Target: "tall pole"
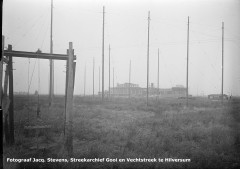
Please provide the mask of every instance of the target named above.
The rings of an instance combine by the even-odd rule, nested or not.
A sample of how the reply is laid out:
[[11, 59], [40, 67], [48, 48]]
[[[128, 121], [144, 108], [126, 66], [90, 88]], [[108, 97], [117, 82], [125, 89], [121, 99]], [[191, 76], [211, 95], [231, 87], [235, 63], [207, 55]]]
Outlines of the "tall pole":
[[105, 12], [105, 8], [103, 5], [103, 25], [102, 40], [102, 102], [104, 98], [104, 20]]
[[[53, 104], [52, 103], [53, 96], [54, 90], [54, 62], [51, 58], [50, 60], [50, 84], [49, 99], [49, 105]], [[53, 13], [53, 0], [51, 0], [51, 21], [50, 36], [50, 52], [52, 55], [53, 51], [53, 42], [52, 38], [53, 34], [52, 33]]]
[[2, 95], [3, 93], [2, 88], [2, 84], [3, 70], [3, 65], [4, 51], [4, 36], [2, 36], [2, 52], [1, 56], [2, 54], [0, 61], [0, 85], [1, 83], [0, 90], [0, 106], [2, 106]]
[[110, 47], [110, 43], [109, 45], [109, 98], [110, 96], [110, 62], [111, 64], [110, 59], [110, 52], [111, 48]]
[[85, 64], [84, 77], [84, 95], [85, 97], [86, 84], [86, 64]]
[[[29, 78], [30, 74], [29, 76], [30, 64], [30, 58], [28, 58], [28, 94], [27, 92], [28, 100], [28, 105], [30, 102], [29, 91], [30, 87]], [[28, 123], [29, 121], [29, 108], [28, 110]], [[49, 104], [50, 106], [51, 104], [51, 98]], [[50, 96], [51, 96], [51, 95], [50, 94]]]
[[100, 65], [99, 67], [99, 93], [101, 90], [100, 84], [101, 85], [100, 83], [101, 79], [100, 75], [101, 77], [100, 70]]
[[[8, 87], [9, 71], [9, 66], [7, 63], [6, 67], [4, 81], [3, 97], [3, 101], [2, 105], [6, 105], [7, 101], [7, 93]], [[9, 135], [8, 122], [7, 115], [7, 111], [2, 111], [5, 123], [4, 127], [4, 131], [6, 143], [9, 143]]]
[[221, 95], [222, 97], [221, 98], [223, 104], [223, 93], [224, 79], [224, 22], [222, 22], [222, 80]]
[[93, 57], [93, 98], [94, 96], [94, 77], [95, 65], [95, 61]]
[[[9, 98], [10, 102], [9, 109], [9, 128], [10, 140], [10, 144], [13, 144], [15, 142], [14, 135], [14, 98], [13, 81], [13, 67], [12, 56], [9, 56], [9, 64], [8, 62], [9, 70]], [[10, 45], [8, 45], [8, 50], [11, 51], [12, 51], [12, 46]]]
[[38, 102], [37, 109], [37, 117], [40, 117], [40, 105], [39, 101], [40, 87], [40, 61], [38, 58], [38, 100], [37, 104]]
[[186, 85], [186, 89], [187, 87], [186, 91], [187, 103], [187, 107], [188, 105], [188, 94], [189, 96], [188, 91], [188, 71], [189, 57], [189, 15], [188, 18], [188, 23], [187, 38], [187, 70]]
[[114, 66], [113, 68], [113, 98], [114, 96]]
[[148, 13], [148, 37], [147, 52], [147, 106], [148, 104], [148, 99], [149, 95], [148, 97], [149, 93], [149, 35], [150, 21], [150, 10]]
[[158, 50], [158, 78], [157, 76], [158, 82], [157, 84], [158, 88], [158, 98], [159, 96], [159, 47]]
[[129, 92], [129, 99], [131, 96], [131, 89], [130, 91], [131, 85], [131, 61], [130, 59], [129, 72], [129, 90], [128, 88]]
[[71, 156], [72, 156], [73, 152], [73, 103], [74, 77], [74, 67], [73, 69], [74, 64], [73, 60], [74, 54], [73, 46], [72, 42], [69, 42], [68, 58], [67, 65], [67, 77], [66, 81], [67, 86], [66, 95], [66, 113], [65, 118], [66, 116], [65, 123], [65, 135], [64, 148], [67, 152], [68, 154], [66, 155]]

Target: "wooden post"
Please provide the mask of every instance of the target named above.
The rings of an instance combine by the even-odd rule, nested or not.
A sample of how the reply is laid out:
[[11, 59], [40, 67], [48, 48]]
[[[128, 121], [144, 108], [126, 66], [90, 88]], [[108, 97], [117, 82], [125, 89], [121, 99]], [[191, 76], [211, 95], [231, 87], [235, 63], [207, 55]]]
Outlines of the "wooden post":
[[0, 90], [0, 104], [2, 107], [2, 97], [3, 93], [2, 86], [2, 82], [3, 68], [3, 64], [4, 50], [4, 36], [2, 36], [2, 56], [0, 62], [0, 85], [1, 83]]
[[[6, 65], [5, 75], [4, 84], [3, 99], [4, 97], [3, 102], [5, 102], [7, 95], [8, 85], [9, 71], [9, 67], [10, 66]], [[3, 104], [4, 106], [4, 103]]]
[[10, 66], [6, 65], [5, 75], [4, 84], [3, 100], [2, 104], [4, 121], [4, 132], [6, 143], [9, 144], [9, 132], [8, 117], [9, 101], [7, 97], [8, 84], [9, 72], [9, 67]]
[[5, 113], [4, 118], [4, 132], [6, 144], [9, 144], [9, 130], [8, 119], [8, 115], [9, 114]]
[[76, 66], [76, 62], [73, 62], [73, 93], [74, 93], [75, 79], [75, 74]]
[[72, 130], [73, 124], [72, 119], [73, 119], [72, 115], [73, 97], [73, 81], [74, 83], [73, 76], [73, 46], [71, 41], [69, 44], [69, 48], [68, 55], [69, 53], [68, 63], [67, 80], [66, 106], [66, 112], [65, 133], [65, 149], [67, 152], [69, 157], [70, 156], [71, 156], [73, 152], [73, 135]]
[[[10, 132], [9, 131], [10, 137], [10, 144], [13, 144], [14, 142], [14, 103], [13, 86], [13, 71], [12, 60], [12, 56], [9, 56], [9, 64], [8, 62], [9, 68], [9, 97], [10, 101], [9, 112], [9, 130]], [[12, 49], [12, 45], [8, 45], [8, 50], [11, 51]]]
[[[66, 61], [66, 75], [65, 90], [65, 105], [64, 120], [64, 134], [65, 136], [65, 131], [66, 117], [66, 112], [67, 98], [66, 100], [67, 94], [67, 90], [68, 82], [67, 84], [68, 74], [68, 61]], [[76, 63], [77, 62], [73, 62], [73, 93], [74, 91], [75, 77]], [[68, 54], [68, 51], [67, 52]]]
[[[67, 82], [68, 76], [68, 60], [66, 60], [66, 73], [65, 88], [65, 105], [64, 120], [64, 136], [65, 134], [65, 130], [66, 116], [66, 112], [67, 98], [67, 92], [68, 80]], [[67, 48], [67, 55], [69, 55], [69, 51]]]

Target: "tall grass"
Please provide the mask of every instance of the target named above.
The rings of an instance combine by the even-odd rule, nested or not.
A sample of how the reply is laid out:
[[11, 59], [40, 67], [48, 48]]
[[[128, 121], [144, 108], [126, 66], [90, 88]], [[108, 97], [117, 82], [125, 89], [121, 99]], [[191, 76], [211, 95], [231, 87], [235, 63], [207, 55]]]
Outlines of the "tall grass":
[[[99, 99], [85, 98], [77, 97], [74, 101], [74, 107], [73, 111], [74, 115], [74, 153], [73, 157], [78, 158], [190, 158], [192, 163], [98, 163], [84, 164], [80, 163], [64, 164], [52, 164], [47, 167], [54, 168], [159, 168], [235, 168], [240, 166], [239, 153], [238, 149], [239, 147], [239, 105], [240, 101], [234, 101], [227, 103], [223, 106], [218, 102], [214, 102], [204, 99], [200, 99], [190, 100], [188, 109], [185, 105], [185, 100], [169, 99], [151, 100], [148, 108], [145, 101], [140, 99], [133, 99], [127, 100], [119, 98], [103, 103]], [[63, 99], [59, 99], [55, 106], [49, 110], [47, 107], [43, 107], [42, 118], [48, 123], [52, 125], [51, 135], [49, 137], [49, 150], [39, 155], [37, 151], [30, 150], [25, 144], [35, 144], [29, 139], [24, 137], [20, 130], [17, 140], [18, 144], [14, 147], [4, 147], [4, 152], [5, 156], [27, 157], [31, 156], [54, 157], [59, 158], [63, 157], [61, 150], [63, 142], [59, 142], [63, 128], [63, 115], [64, 107], [58, 106], [65, 103]], [[15, 113], [24, 113], [24, 109], [19, 108]], [[46, 167], [45, 163], [33, 167]], [[21, 101], [15, 103], [21, 107]], [[25, 167], [30, 164], [21, 164]], [[15, 153], [9, 154], [10, 151]], [[15, 115], [19, 118], [21, 116]]]

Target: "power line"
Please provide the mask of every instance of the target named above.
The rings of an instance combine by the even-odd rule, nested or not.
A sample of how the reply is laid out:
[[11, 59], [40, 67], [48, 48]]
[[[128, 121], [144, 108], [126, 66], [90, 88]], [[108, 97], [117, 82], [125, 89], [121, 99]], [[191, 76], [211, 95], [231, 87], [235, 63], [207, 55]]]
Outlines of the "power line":
[[33, 75], [35, 71], [35, 68], [37, 59], [35, 59], [33, 72], [32, 71], [31, 78], [28, 88], [28, 92], [29, 91], [31, 86]]
[[45, 13], [43, 14], [37, 18], [36, 19], [34, 23], [30, 26], [30, 28], [25, 31], [17, 41], [16, 39], [16, 43], [13, 45], [16, 49], [16, 47], [24, 38], [25, 40], [27, 36], [31, 34], [30, 33], [37, 24], [41, 22], [38, 21], [45, 15], [47, 14]]

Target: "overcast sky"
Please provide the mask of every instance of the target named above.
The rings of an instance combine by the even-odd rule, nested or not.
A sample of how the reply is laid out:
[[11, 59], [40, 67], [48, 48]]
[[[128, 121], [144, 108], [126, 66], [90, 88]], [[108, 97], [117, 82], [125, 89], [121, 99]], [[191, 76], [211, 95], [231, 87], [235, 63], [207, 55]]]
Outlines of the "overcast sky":
[[[150, 31], [150, 82], [157, 86], [157, 59], [158, 47], [160, 52], [160, 88], [170, 88], [177, 85], [186, 85], [187, 32], [187, 17], [190, 17], [189, 75], [189, 86], [190, 94], [197, 95], [221, 92], [222, 22], [224, 22], [224, 93], [236, 95], [240, 95], [240, 0], [234, 0], [54, 0], [53, 19], [53, 52], [66, 54], [69, 42], [73, 42], [73, 46], [77, 59], [74, 94], [84, 94], [84, 69], [86, 64], [86, 94], [92, 94], [93, 58], [95, 58], [95, 94], [99, 88], [99, 67], [101, 67], [102, 51], [102, 10], [105, 5], [105, 89], [108, 89], [108, 71], [109, 67], [108, 46], [111, 45], [111, 87], [113, 75], [112, 69], [115, 68], [115, 84], [128, 82], [129, 66], [130, 59], [132, 64], [131, 82], [146, 88], [147, 74], [147, 24], [148, 10], [151, 14]], [[13, 50], [30, 51], [35, 52], [38, 48], [47, 53], [50, 51], [50, 15], [51, 0], [3, 0], [3, 28], [2, 33], [5, 37], [5, 49], [9, 43], [13, 45]], [[14, 58], [14, 90], [26, 92], [31, 80], [30, 90], [31, 94], [38, 89], [38, 77], [40, 77], [40, 94], [48, 94], [49, 86], [49, 60], [40, 60], [32, 59]], [[55, 61], [55, 93], [63, 95], [65, 86], [65, 61]], [[38, 65], [40, 65], [40, 75], [38, 75]]]

